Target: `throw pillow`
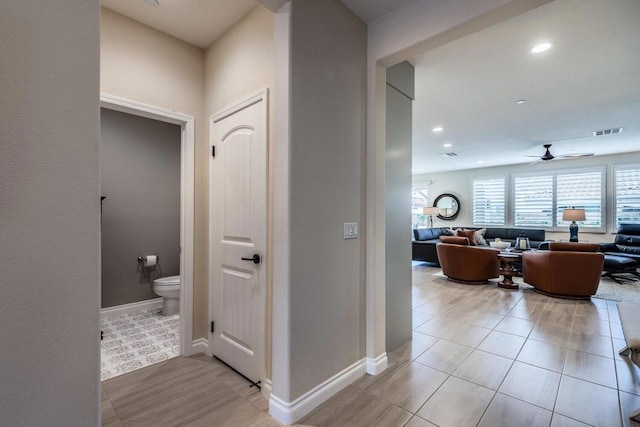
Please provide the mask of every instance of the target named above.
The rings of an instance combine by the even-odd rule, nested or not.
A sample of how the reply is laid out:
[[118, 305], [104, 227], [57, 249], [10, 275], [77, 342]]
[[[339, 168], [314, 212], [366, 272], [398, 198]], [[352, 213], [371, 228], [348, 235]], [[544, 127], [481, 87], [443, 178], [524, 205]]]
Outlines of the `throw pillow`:
[[457, 232], [457, 236], [464, 237], [468, 238], [470, 247], [471, 246], [476, 246], [477, 244], [476, 240], [475, 239], [475, 230], [466, 230], [458, 229]]
[[449, 236], [445, 236], [443, 235], [438, 238], [440, 239], [442, 243], [446, 243], [462, 245], [468, 246], [469, 244], [469, 240], [465, 237]]
[[478, 245], [487, 245], [487, 241], [485, 239], [486, 228], [482, 228], [484, 229], [477, 230], [475, 231], [474, 236], [475, 240]]

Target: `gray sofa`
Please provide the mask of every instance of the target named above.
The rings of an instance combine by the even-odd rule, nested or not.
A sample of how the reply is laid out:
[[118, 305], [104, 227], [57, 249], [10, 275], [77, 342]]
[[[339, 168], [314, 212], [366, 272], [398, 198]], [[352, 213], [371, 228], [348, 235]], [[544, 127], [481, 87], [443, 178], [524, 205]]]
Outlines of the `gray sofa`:
[[[446, 227], [440, 228], [421, 228], [413, 230], [412, 255], [412, 260], [433, 263], [439, 265], [436, 249], [436, 244], [440, 242], [439, 237], [442, 235], [449, 235], [450, 229]], [[516, 239], [522, 234], [529, 238], [531, 247], [537, 249], [541, 243], [545, 242], [545, 229], [539, 229], [499, 228], [492, 228], [486, 227], [485, 239], [488, 243], [498, 238], [506, 242], [510, 242], [514, 247]], [[455, 227], [455, 229], [460, 228], [477, 230], [481, 228], [477, 227]]]

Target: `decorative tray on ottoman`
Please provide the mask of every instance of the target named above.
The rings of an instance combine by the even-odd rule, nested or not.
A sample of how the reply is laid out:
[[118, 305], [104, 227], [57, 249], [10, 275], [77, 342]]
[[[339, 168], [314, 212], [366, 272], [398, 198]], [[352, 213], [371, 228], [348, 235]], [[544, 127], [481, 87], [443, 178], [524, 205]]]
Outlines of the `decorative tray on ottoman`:
[[503, 250], [508, 248], [512, 245], [511, 244], [510, 242], [498, 241], [500, 242], [493, 241], [488, 243], [493, 248]]

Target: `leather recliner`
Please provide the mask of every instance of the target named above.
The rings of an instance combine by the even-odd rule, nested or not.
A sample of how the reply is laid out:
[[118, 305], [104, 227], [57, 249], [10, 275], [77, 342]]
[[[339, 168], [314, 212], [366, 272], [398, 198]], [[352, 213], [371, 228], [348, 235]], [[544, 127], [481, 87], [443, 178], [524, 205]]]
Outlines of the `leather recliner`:
[[600, 245], [600, 251], [607, 255], [620, 256], [630, 258], [640, 262], [640, 224], [634, 224], [622, 223], [619, 227], [613, 243], [604, 243]]
[[500, 251], [499, 250], [486, 247], [468, 246], [468, 239], [464, 237], [449, 237], [441, 236], [441, 243], [436, 244], [436, 249], [437, 253], [443, 273], [450, 280], [467, 284], [480, 284], [487, 283], [489, 279], [499, 277], [499, 261], [497, 256]]
[[552, 296], [565, 298], [588, 299], [597, 292], [604, 263], [604, 255], [598, 252], [599, 244], [568, 242], [550, 242], [549, 251], [525, 251], [522, 256], [523, 264], [523, 276], [524, 282], [533, 286], [538, 292]]

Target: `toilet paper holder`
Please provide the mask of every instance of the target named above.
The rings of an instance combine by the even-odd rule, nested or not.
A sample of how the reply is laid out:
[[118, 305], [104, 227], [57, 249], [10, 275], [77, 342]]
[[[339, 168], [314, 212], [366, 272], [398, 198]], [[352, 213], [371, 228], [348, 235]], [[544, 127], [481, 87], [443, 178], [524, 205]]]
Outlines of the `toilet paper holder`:
[[[140, 263], [144, 263], [146, 260], [147, 259], [146, 256], [140, 256], [137, 259], [139, 264]], [[159, 261], [159, 257], [157, 255], [156, 257], [156, 261]]]

